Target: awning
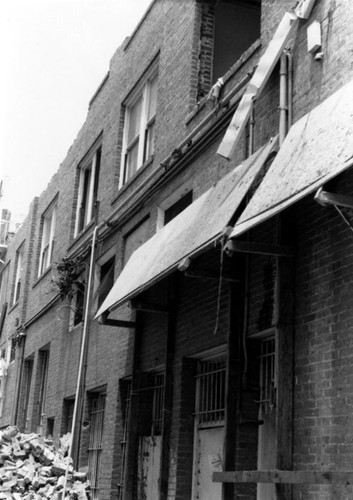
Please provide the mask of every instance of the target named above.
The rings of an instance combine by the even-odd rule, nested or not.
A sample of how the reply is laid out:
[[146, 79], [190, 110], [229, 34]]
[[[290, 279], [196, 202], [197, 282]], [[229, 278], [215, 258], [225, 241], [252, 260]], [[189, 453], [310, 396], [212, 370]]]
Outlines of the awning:
[[223, 178], [159, 231], [149, 240], [135, 251], [132, 255], [97, 313], [96, 317], [114, 309], [143, 291], [175, 270], [181, 261], [188, 257], [192, 258], [204, 251], [222, 237], [236, 210], [247, 193], [257, 175], [271, 153], [277, 146], [277, 138], [275, 138]]
[[273, 216], [317, 189], [329, 180], [353, 165], [353, 80], [333, 94], [292, 126], [276, 157], [256, 192], [240, 217], [230, 237], [235, 237]]

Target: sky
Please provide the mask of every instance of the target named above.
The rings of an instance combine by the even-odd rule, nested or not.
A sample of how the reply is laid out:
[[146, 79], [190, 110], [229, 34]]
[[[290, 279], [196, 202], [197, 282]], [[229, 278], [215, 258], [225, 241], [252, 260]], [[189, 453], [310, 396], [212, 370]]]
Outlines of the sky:
[[43, 191], [65, 157], [87, 115], [89, 101], [109, 69], [109, 62], [115, 51], [132, 32], [150, 4], [152, 0], [13, 0], [3, 2], [0, 19], [0, 57], [2, 73], [0, 80], [0, 178], [3, 182], [1, 207], [9, 209], [15, 222], [23, 219], [33, 198]]

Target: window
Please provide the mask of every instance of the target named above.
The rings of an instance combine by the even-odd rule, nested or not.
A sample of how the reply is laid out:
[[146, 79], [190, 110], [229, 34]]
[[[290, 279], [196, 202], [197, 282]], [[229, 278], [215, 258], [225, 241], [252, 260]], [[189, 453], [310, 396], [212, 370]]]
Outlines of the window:
[[44, 419], [45, 415], [45, 409], [46, 397], [47, 385], [49, 362], [49, 350], [39, 350], [39, 357], [38, 361], [39, 365], [38, 370], [39, 389], [38, 400], [38, 420], [37, 433], [41, 434], [43, 430]]
[[181, 186], [180, 188], [176, 189], [173, 193], [160, 203], [157, 209], [157, 231], [167, 224], [178, 215], [192, 203], [193, 199], [193, 191], [188, 189], [189, 188], [185, 186]]
[[90, 399], [90, 430], [88, 452], [88, 468], [91, 487], [92, 499], [99, 499], [99, 480], [102, 443], [104, 424], [105, 401], [106, 397], [105, 394], [93, 394]]
[[212, 483], [212, 472], [220, 470], [223, 459], [224, 435], [225, 407], [225, 378], [226, 368], [225, 357], [222, 355], [209, 359], [199, 360], [196, 381], [195, 413], [194, 411], [195, 421], [193, 483], [192, 499], [203, 498], [207, 491], [210, 498], [221, 498], [222, 488], [220, 483]]
[[18, 301], [20, 296], [23, 266], [23, 247], [19, 248], [16, 253], [15, 268], [15, 276], [13, 288], [13, 296], [12, 305], [16, 304]]
[[78, 279], [76, 285], [76, 292], [72, 298], [71, 301], [70, 329], [82, 322], [84, 318], [85, 293], [86, 285], [85, 274], [82, 274]]
[[152, 157], [154, 150], [155, 122], [157, 99], [157, 87], [158, 79], [156, 70], [154, 67], [145, 78], [144, 81], [127, 101], [125, 105], [125, 121], [123, 141], [123, 148], [120, 181], [120, 187], [129, 180], [144, 163], [147, 160]]
[[51, 263], [53, 258], [54, 240], [55, 229], [56, 223], [56, 206], [53, 206], [48, 212], [43, 215], [42, 220], [42, 233], [40, 254], [38, 270], [38, 276], [42, 275], [45, 271], [49, 267]]
[[79, 181], [78, 194], [76, 218], [75, 231], [75, 237], [90, 223], [94, 216], [94, 210], [97, 200], [99, 175], [101, 156], [101, 147], [100, 147], [94, 151], [94, 152], [82, 166], [79, 170]]
[[192, 203], [193, 196], [192, 191], [189, 191], [177, 201], [167, 209], [165, 210], [164, 215], [164, 225], [168, 224], [168, 223], [183, 211], [188, 206]]
[[98, 308], [101, 305], [111, 289], [114, 283], [115, 257], [112, 257], [100, 267], [100, 282], [98, 292]]
[[31, 357], [26, 359], [24, 363], [23, 384], [23, 389], [21, 401], [21, 406], [23, 404], [22, 415], [20, 413], [20, 417], [24, 430], [28, 431], [30, 427], [29, 424], [29, 405], [31, 385], [32, 381], [33, 369], [33, 357]]
[[197, 101], [207, 95], [212, 85], [231, 68], [247, 49], [260, 37], [261, 7], [261, 0], [220, 0], [216, 2], [209, 0], [200, 0], [202, 7], [200, 38], [200, 52], [198, 68], [198, 90]]

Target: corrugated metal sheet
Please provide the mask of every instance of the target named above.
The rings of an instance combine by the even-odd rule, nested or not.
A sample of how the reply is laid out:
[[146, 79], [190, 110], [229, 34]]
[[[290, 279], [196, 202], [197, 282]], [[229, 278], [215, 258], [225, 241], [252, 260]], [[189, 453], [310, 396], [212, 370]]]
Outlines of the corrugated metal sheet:
[[236, 224], [230, 237], [235, 237], [278, 213], [310, 193], [315, 191], [326, 182], [353, 165], [353, 80], [333, 94], [292, 126], [281, 148], [261, 184]]
[[177, 268], [178, 264], [186, 257], [191, 257], [201, 252], [216, 240], [222, 236], [224, 228], [228, 225], [235, 211], [248, 191], [254, 179], [271, 152], [276, 148], [277, 138], [271, 141], [227, 175], [212, 188], [207, 191], [144, 244], [133, 253], [98, 312], [96, 318], [108, 310], [118, 306], [144, 290]]

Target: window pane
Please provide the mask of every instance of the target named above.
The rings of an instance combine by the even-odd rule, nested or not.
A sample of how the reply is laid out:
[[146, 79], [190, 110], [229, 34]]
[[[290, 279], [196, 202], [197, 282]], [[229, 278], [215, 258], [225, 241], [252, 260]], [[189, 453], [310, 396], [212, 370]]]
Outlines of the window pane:
[[155, 127], [155, 123], [153, 120], [147, 128], [146, 133], [146, 141], [145, 148], [144, 161], [146, 160], [153, 154], [154, 150], [154, 139]]
[[133, 146], [127, 153], [126, 163], [125, 182], [135, 173], [137, 169], [138, 151], [139, 141], [137, 141]]
[[141, 116], [142, 104], [142, 96], [140, 96], [138, 100], [134, 105], [129, 108], [129, 124], [128, 129], [127, 144], [130, 144], [139, 134]]

